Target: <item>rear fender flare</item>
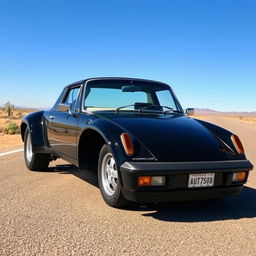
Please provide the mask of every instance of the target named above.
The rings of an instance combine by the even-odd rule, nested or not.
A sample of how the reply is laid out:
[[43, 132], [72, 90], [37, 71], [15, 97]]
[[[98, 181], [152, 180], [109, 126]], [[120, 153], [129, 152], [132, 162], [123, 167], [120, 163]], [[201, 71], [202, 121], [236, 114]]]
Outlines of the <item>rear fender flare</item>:
[[21, 124], [21, 135], [23, 142], [26, 128], [28, 128], [30, 132], [31, 136], [32, 149], [34, 153], [35, 151], [35, 147], [39, 147], [48, 146], [48, 143], [46, 143], [45, 125], [44, 118], [44, 111], [37, 111], [39, 112], [34, 112], [24, 117]]

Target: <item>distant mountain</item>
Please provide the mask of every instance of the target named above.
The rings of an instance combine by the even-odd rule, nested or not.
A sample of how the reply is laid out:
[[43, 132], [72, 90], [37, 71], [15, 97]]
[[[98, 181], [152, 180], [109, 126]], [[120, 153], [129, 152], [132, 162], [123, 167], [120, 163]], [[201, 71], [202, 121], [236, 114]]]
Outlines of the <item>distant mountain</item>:
[[216, 114], [220, 112], [214, 110], [201, 108], [195, 108], [195, 113], [198, 114]]
[[[31, 110], [36, 110], [34, 111], [39, 110], [48, 110], [51, 108], [49, 107], [42, 107], [38, 108], [32, 107], [22, 106], [18, 106], [14, 105], [15, 107], [15, 109]], [[0, 108], [3, 108], [4, 106], [5, 105], [0, 105]]]
[[[241, 116], [256, 116], [256, 111], [250, 112], [238, 112], [234, 111], [226, 112], [218, 111], [210, 109], [204, 108], [195, 108], [194, 115], [224, 115]], [[15, 106], [15, 109], [33, 110], [35, 111], [44, 110], [48, 110], [51, 108], [49, 107], [44, 107], [38, 108], [22, 106]], [[4, 105], [0, 105], [0, 108], [4, 107], [2, 106]]]
[[47, 110], [51, 108], [47, 107], [33, 107], [19, 106], [15, 106], [16, 109], [27, 109], [42, 110]]
[[199, 108], [196, 108], [194, 114], [195, 115], [229, 115], [240, 116], [238, 115], [245, 116], [256, 116], [256, 111], [250, 112], [237, 112], [233, 111], [227, 112], [215, 111], [215, 110]]

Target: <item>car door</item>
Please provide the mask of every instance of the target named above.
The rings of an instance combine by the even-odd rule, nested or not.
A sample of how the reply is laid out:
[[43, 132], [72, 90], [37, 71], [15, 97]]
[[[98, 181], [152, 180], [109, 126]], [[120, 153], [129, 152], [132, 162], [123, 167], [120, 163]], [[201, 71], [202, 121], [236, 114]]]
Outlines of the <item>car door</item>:
[[[77, 159], [77, 129], [79, 117], [80, 113], [78, 101], [81, 89], [81, 85], [76, 85], [68, 88], [62, 100], [58, 103], [58, 107], [54, 110], [49, 113], [48, 120], [47, 131], [48, 135], [48, 139], [50, 146], [55, 152], [63, 154], [74, 159]], [[70, 108], [65, 109], [68, 105]]]

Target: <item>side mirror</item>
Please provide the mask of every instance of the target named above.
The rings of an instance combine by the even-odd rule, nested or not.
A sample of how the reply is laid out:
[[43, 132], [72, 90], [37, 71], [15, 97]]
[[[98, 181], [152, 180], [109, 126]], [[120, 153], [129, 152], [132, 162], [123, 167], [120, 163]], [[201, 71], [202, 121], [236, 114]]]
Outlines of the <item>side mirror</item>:
[[188, 108], [186, 109], [186, 113], [189, 117], [190, 116], [194, 114], [194, 108]]
[[69, 112], [70, 115], [71, 113], [71, 104], [67, 103], [59, 103], [58, 106], [58, 111], [61, 112]]

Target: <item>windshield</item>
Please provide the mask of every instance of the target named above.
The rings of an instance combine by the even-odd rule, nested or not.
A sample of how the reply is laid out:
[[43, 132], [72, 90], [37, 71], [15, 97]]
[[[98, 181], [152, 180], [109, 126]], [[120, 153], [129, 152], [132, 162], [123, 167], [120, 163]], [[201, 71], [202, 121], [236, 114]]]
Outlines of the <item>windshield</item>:
[[89, 83], [86, 88], [84, 100], [84, 109], [89, 111], [110, 110], [129, 111], [133, 110], [134, 111], [142, 109], [149, 109], [157, 112], [157, 108], [150, 108], [150, 106], [163, 106], [173, 110], [177, 112], [183, 112], [183, 111], [179, 103], [168, 86], [163, 84], [145, 82], [117, 81], [98, 81]]

